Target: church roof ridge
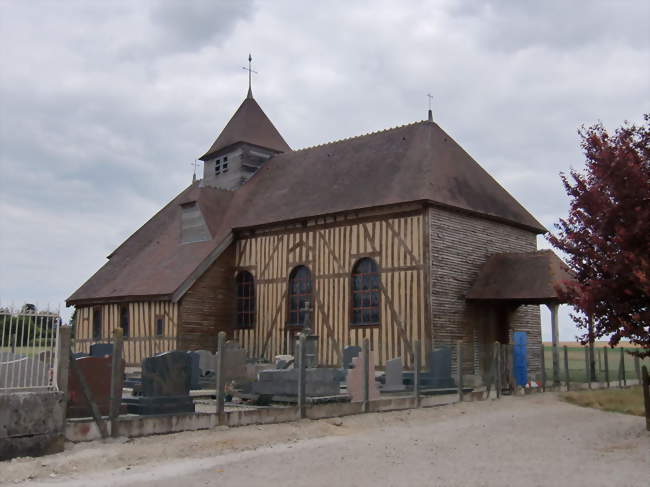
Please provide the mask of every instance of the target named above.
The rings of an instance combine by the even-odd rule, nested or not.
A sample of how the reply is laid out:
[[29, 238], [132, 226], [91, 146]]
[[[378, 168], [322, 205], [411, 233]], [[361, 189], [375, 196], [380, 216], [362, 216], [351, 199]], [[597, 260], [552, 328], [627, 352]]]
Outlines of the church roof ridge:
[[378, 130], [357, 135], [334, 140], [297, 149], [293, 150], [294, 153], [305, 151], [332, 145], [353, 140], [361, 139], [365, 137], [376, 135], [387, 132], [405, 128], [414, 126], [425, 123], [431, 123], [424, 120], [421, 120], [396, 126]]

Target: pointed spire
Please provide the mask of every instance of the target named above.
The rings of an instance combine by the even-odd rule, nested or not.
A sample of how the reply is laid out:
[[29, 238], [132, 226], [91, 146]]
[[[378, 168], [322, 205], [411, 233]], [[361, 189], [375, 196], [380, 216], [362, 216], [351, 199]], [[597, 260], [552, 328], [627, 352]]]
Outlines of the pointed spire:
[[432, 110], [431, 103], [433, 97], [431, 94], [427, 94], [429, 104], [428, 115], [428, 122], [433, 122]]
[[249, 84], [248, 88], [247, 99], [253, 99], [252, 90], [252, 73], [257, 73], [256, 71], [252, 70], [252, 65], [251, 67], [252, 60], [252, 56], [249, 52], [248, 63], [248, 68], [244, 67], [241, 68], [244, 69], [248, 71], [249, 77]]

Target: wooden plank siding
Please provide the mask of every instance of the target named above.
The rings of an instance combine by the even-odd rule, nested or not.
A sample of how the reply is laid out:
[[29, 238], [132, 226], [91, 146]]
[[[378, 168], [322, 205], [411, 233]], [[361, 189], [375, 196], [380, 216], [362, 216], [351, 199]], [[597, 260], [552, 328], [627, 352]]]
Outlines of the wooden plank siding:
[[[247, 269], [254, 276], [256, 291], [256, 326], [249, 330], [235, 330], [234, 336], [251, 356], [269, 358], [287, 351], [287, 337], [285, 333], [285, 323], [287, 319], [287, 290], [289, 274], [297, 265], [305, 265], [311, 270], [313, 282], [313, 312], [312, 328], [319, 337], [319, 356], [322, 364], [338, 365], [342, 346], [361, 345], [364, 338], [369, 338], [376, 362], [380, 367], [389, 359], [400, 356], [410, 365], [412, 358], [411, 345], [419, 339], [425, 348], [430, 341], [430, 327], [425, 317], [426, 305], [424, 216], [422, 212], [403, 216], [384, 217], [356, 222], [347, 220], [338, 224], [308, 226], [283, 232], [271, 232], [238, 239], [235, 245], [236, 271]], [[365, 256], [373, 258], [379, 266], [381, 277], [380, 326], [350, 327], [351, 271], [356, 261]]]
[[216, 352], [218, 331], [225, 331], [230, 339], [232, 337], [235, 324], [235, 294], [236, 290], [234, 265], [235, 245], [231, 244], [206, 271], [190, 288], [180, 300], [179, 313], [179, 345], [181, 349], [188, 350], [204, 349]]
[[[159, 353], [175, 349], [177, 345], [178, 304], [168, 301], [152, 301], [148, 302], [113, 303], [90, 306], [81, 306], [76, 308], [77, 313], [73, 346], [73, 352], [89, 353], [90, 343], [110, 342], [113, 330], [120, 326], [120, 306], [129, 306], [129, 337], [124, 340], [124, 356], [128, 366], [139, 366], [144, 358]], [[101, 309], [102, 317], [102, 325], [101, 336], [99, 340], [95, 340], [92, 335], [93, 327], [93, 310], [97, 308]], [[163, 337], [156, 336], [155, 321], [157, 316], [164, 317]]]

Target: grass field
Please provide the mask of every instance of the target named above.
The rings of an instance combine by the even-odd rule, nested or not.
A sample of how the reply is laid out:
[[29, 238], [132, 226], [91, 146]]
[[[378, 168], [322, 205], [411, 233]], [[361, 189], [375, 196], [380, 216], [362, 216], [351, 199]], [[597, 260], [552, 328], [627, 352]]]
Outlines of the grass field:
[[631, 388], [589, 390], [565, 393], [561, 396], [568, 402], [581, 406], [600, 409], [605, 411], [616, 412], [640, 416], [645, 416], [644, 404], [642, 388], [640, 386], [630, 387]]

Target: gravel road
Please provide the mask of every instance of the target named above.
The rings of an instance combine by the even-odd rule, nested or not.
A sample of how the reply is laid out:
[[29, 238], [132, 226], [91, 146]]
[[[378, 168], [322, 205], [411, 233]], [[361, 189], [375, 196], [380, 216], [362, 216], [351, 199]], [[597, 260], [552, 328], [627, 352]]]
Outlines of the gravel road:
[[21, 459], [0, 463], [0, 478], [11, 484], [55, 486], [130, 486], [148, 487], [217, 485], [222, 486], [428, 486], [645, 486], [650, 485], [650, 433], [645, 431], [643, 418], [582, 408], [562, 402], [555, 394], [548, 393], [521, 397], [408, 411], [353, 416], [337, 419], [193, 432], [105, 443], [97, 442], [72, 445], [63, 453], [37, 459]]

